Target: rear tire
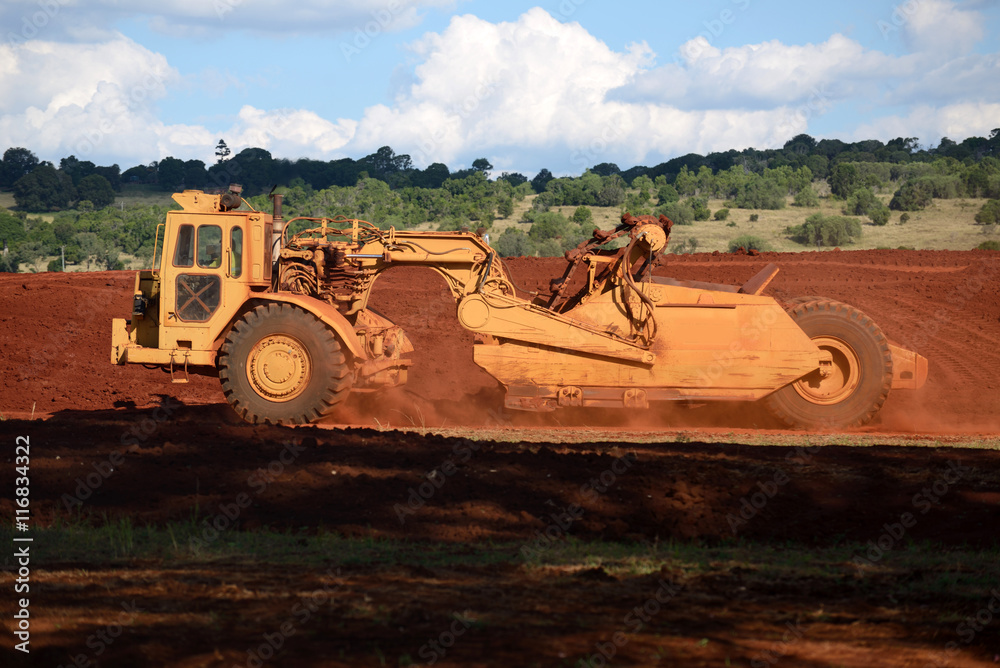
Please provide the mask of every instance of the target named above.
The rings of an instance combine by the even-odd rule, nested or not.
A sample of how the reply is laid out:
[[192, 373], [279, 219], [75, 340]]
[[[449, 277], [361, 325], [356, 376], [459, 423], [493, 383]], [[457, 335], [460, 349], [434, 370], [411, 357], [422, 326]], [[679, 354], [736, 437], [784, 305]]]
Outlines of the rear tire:
[[302, 424], [317, 420], [326, 415], [349, 394], [352, 381], [349, 365], [335, 334], [315, 316], [297, 307], [283, 303], [269, 303], [257, 307], [243, 316], [231, 329], [219, 351], [219, 376], [225, 396], [237, 414], [249, 423], [288, 424]]
[[789, 299], [784, 302], [786, 310], [790, 310], [798, 305], [814, 301], [834, 301], [825, 297], [817, 296], [800, 296]]
[[892, 381], [892, 357], [888, 342], [880, 328], [860, 310], [843, 303], [822, 299], [797, 304], [788, 313], [819, 348], [832, 352], [833, 364], [825, 378], [819, 369], [776, 391], [762, 400], [766, 409], [779, 420], [792, 427], [837, 429], [857, 427], [870, 422], [881, 408], [888, 396]]

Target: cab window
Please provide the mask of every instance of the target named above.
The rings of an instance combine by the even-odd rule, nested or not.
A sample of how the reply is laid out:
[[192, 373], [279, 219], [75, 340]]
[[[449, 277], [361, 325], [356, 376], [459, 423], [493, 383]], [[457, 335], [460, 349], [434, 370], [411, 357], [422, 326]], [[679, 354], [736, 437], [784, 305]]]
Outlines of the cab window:
[[198, 228], [197, 241], [198, 250], [197, 259], [198, 267], [212, 269], [221, 267], [222, 233], [221, 227], [216, 225], [203, 225]]
[[235, 278], [241, 277], [242, 271], [243, 237], [243, 230], [239, 227], [234, 227], [231, 231], [231, 235], [230, 246], [231, 250], [230, 269], [230, 275]]
[[194, 260], [194, 226], [187, 224], [181, 226], [178, 232], [177, 241], [173, 264], [179, 267], [189, 267], [193, 266]]

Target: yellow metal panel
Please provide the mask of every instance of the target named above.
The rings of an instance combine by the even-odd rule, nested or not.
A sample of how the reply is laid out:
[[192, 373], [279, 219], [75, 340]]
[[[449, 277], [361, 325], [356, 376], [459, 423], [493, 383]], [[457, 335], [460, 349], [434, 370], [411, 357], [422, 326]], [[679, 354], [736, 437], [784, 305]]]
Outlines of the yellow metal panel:
[[117, 365], [126, 363], [125, 352], [126, 348], [129, 343], [129, 335], [127, 329], [127, 320], [115, 317], [112, 321], [112, 335], [111, 364]]
[[928, 364], [926, 358], [914, 352], [894, 344], [890, 344], [890, 349], [893, 361], [893, 374], [892, 389], [919, 389], [925, 384], [928, 371]]

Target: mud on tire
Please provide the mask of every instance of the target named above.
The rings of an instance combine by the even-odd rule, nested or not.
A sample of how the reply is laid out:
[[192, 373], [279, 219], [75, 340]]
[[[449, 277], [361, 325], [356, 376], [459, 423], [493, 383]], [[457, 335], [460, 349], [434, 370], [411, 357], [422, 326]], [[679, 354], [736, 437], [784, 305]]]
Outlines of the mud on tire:
[[867, 423], [876, 415], [888, 396], [892, 381], [892, 357], [888, 342], [881, 330], [867, 315], [852, 306], [831, 300], [818, 299], [795, 304], [788, 313], [817, 346], [832, 353], [834, 362], [826, 378], [818, 370], [776, 391], [762, 400], [764, 407], [774, 416], [789, 426], [800, 428], [827, 428], [834, 429], [856, 427]]
[[314, 421], [327, 414], [348, 395], [352, 382], [351, 371], [336, 335], [312, 314], [290, 304], [268, 303], [257, 307], [243, 316], [231, 329], [219, 351], [218, 368], [223, 391], [230, 404], [243, 419], [251, 423], [300, 424]]

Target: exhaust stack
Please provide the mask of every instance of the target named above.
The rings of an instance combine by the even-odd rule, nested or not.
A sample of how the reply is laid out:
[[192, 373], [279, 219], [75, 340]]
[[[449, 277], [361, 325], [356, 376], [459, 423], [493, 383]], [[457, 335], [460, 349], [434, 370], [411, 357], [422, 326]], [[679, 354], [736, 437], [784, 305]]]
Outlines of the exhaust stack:
[[278, 193], [273, 193], [271, 196], [273, 204], [271, 254], [272, 263], [276, 265], [280, 256], [281, 246], [281, 241], [285, 225], [282, 210], [283, 195]]

